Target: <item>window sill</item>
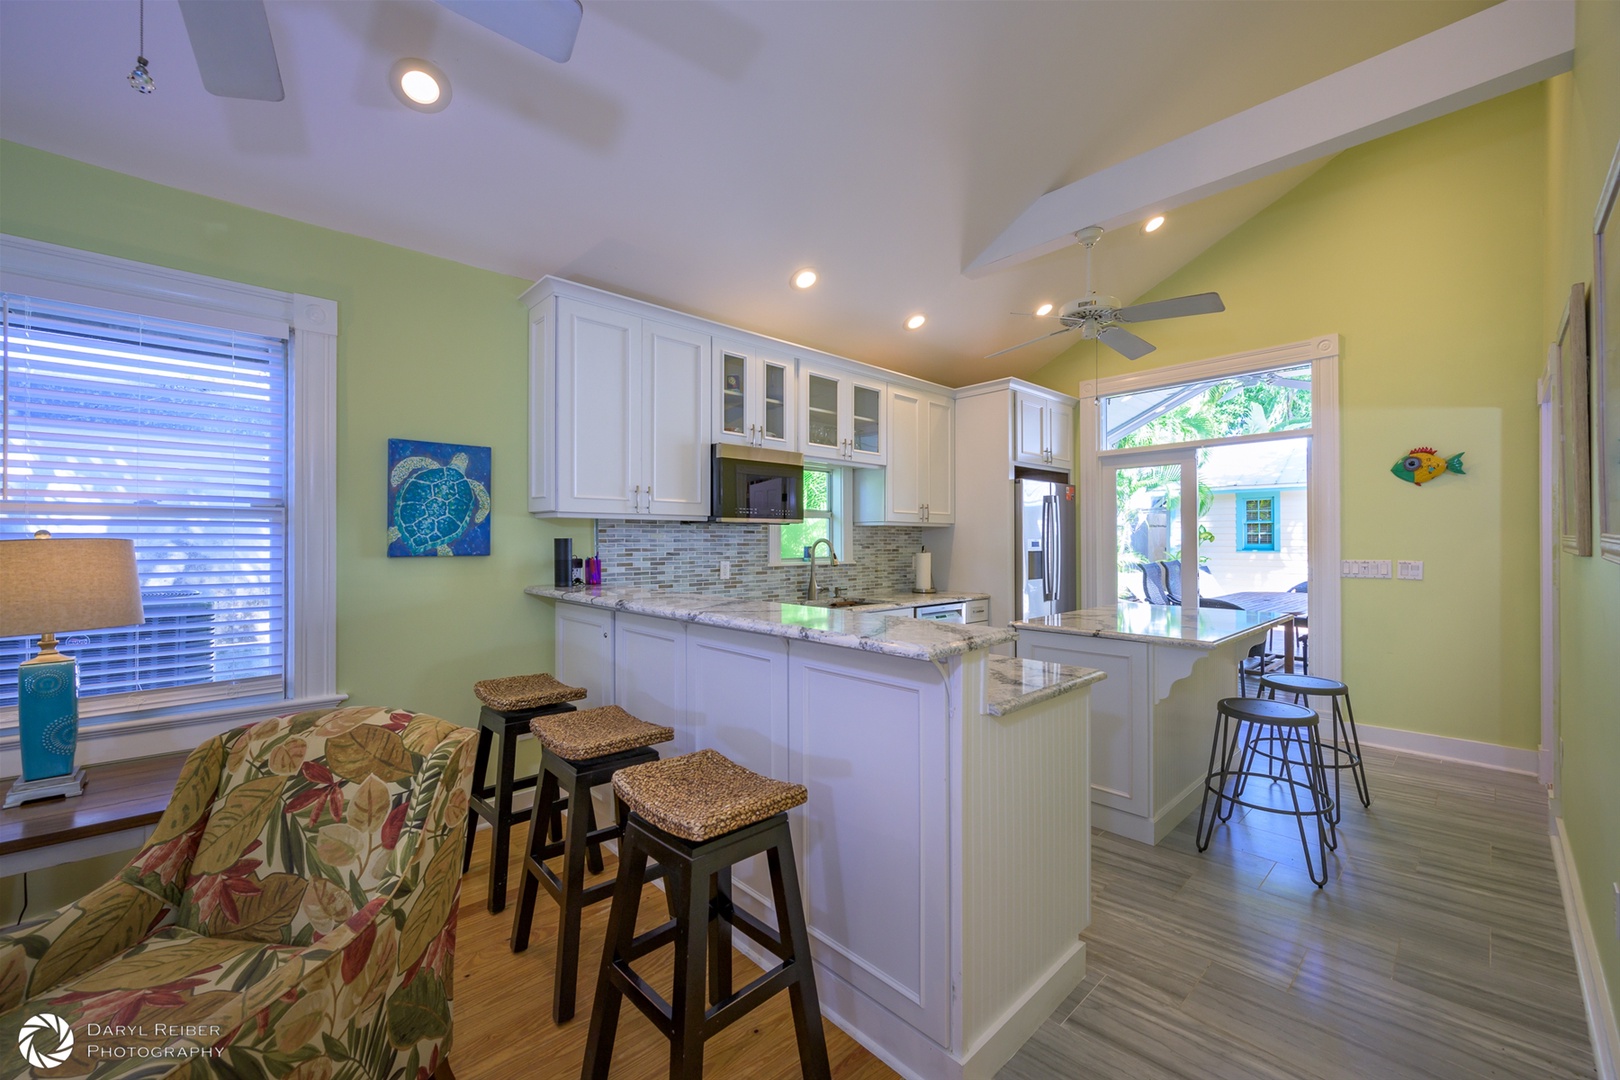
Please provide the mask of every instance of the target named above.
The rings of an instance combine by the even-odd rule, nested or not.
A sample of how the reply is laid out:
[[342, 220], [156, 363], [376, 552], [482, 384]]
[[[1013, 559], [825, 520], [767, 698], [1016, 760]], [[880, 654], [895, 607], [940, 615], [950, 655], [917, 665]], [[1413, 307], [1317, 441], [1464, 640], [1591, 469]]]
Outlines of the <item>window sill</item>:
[[[78, 765], [97, 764], [179, 751], [189, 751], [212, 736], [253, 721], [287, 713], [336, 707], [348, 697], [345, 693], [296, 699], [267, 695], [216, 702], [186, 708], [146, 710], [102, 716], [90, 725], [81, 725], [78, 736], [79, 749], [75, 760]], [[14, 716], [0, 728], [0, 777], [20, 775], [19, 738]]]

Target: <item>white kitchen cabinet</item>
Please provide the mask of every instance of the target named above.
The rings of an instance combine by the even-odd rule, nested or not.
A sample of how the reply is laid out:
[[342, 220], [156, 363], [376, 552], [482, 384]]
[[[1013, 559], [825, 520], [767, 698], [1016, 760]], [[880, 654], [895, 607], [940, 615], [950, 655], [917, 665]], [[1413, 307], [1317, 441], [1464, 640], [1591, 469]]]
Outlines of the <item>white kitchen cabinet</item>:
[[608, 610], [560, 603], [556, 606], [554, 675], [565, 684], [586, 689], [587, 697], [573, 703], [580, 709], [600, 707], [614, 703], [614, 613]]
[[692, 729], [686, 719], [687, 690], [686, 645], [686, 624], [677, 621], [619, 612], [614, 621], [615, 704], [634, 716], [649, 723], [672, 727], [676, 731], [673, 743], [660, 745], [661, 757], [689, 753], [699, 748], [694, 742]]
[[836, 463], [872, 466], [884, 464], [887, 458], [885, 403], [888, 388], [886, 382], [849, 369], [800, 364], [801, 435], [799, 448], [807, 459]]
[[1018, 463], [1068, 470], [1073, 466], [1073, 407], [1065, 402], [1020, 389], [1015, 394], [1015, 423], [1014, 458]]
[[795, 362], [751, 346], [715, 339], [713, 364], [714, 412], [713, 441], [784, 450], [797, 450], [795, 435], [797, 377]]
[[816, 961], [860, 992], [940, 1044], [949, 1045], [951, 1024], [951, 818], [949, 745], [939, 721], [951, 713], [945, 685], [932, 666], [818, 644], [794, 643], [789, 652], [790, 779], [807, 787], [812, 813], [805, 815], [800, 852], [804, 901]]
[[530, 510], [546, 516], [702, 518], [708, 516], [709, 336], [566, 296], [537, 306], [531, 320], [531, 413]]
[[949, 525], [955, 523], [955, 404], [950, 398], [896, 384], [888, 388], [888, 463], [883, 470], [861, 470], [856, 476], [856, 524]]
[[[695, 749], [712, 749], [759, 774], [782, 780], [788, 780], [788, 640], [694, 624], [686, 628], [687, 689], [686, 714]], [[733, 867], [733, 883], [753, 901], [752, 912], [774, 926], [774, 903], [765, 856], [754, 856]], [[793, 812], [795, 847], [803, 846], [798, 838], [801, 814]]]

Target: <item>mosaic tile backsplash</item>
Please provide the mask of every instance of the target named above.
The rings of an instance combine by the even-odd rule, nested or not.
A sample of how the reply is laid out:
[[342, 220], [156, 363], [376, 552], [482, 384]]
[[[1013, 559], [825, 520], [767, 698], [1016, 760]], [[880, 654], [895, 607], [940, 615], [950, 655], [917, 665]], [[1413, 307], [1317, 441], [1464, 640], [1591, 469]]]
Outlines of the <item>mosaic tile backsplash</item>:
[[[645, 587], [746, 598], [785, 601], [803, 597], [808, 571], [804, 565], [769, 566], [768, 526], [705, 523], [599, 520], [597, 526], [597, 552], [602, 559], [604, 585]], [[849, 596], [905, 590], [912, 586], [912, 556], [924, 546], [926, 530], [914, 526], [850, 526], [852, 551], [839, 551], [841, 562], [837, 568], [827, 566], [824, 548], [817, 570], [818, 585], [841, 587]], [[721, 581], [718, 569], [722, 558], [731, 562], [731, 578]]]

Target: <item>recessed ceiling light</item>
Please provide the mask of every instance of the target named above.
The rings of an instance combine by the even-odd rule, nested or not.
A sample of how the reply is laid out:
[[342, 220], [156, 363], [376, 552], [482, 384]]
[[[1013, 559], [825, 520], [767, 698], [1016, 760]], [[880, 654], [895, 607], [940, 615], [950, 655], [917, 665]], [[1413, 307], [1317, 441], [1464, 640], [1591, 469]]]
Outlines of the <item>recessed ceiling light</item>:
[[1152, 233], [1158, 230], [1165, 222], [1165, 217], [1162, 215], [1156, 215], [1150, 219], [1144, 224], [1143, 229], [1144, 233]]
[[807, 289], [814, 285], [818, 279], [816, 271], [810, 268], [805, 268], [796, 272], [791, 279], [791, 283], [795, 288], [803, 290]]
[[442, 111], [448, 104], [451, 96], [450, 82], [442, 70], [432, 63], [417, 58], [407, 58], [397, 62], [390, 72], [390, 88], [401, 103], [417, 111], [428, 112]]
[[1037, 308], [1035, 314], [1038, 316], [1046, 316], [1053, 310], [1054, 304], [1047, 302], [1049, 303], [1044, 303]]
[[914, 314], [907, 319], [905, 325], [908, 330], [916, 330], [923, 326], [926, 321], [926, 317], [921, 314]]

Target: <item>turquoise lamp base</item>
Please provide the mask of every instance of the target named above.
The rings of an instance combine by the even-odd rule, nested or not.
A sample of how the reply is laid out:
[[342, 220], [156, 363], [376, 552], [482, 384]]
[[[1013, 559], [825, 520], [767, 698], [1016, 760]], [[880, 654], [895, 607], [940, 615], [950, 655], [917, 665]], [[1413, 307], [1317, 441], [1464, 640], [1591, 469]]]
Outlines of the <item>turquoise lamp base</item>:
[[9, 793], [5, 805], [56, 795], [79, 794], [82, 790], [82, 771], [75, 769], [77, 734], [77, 674], [75, 661], [68, 656], [45, 661], [25, 662], [18, 670], [19, 717], [18, 726], [22, 776]]

